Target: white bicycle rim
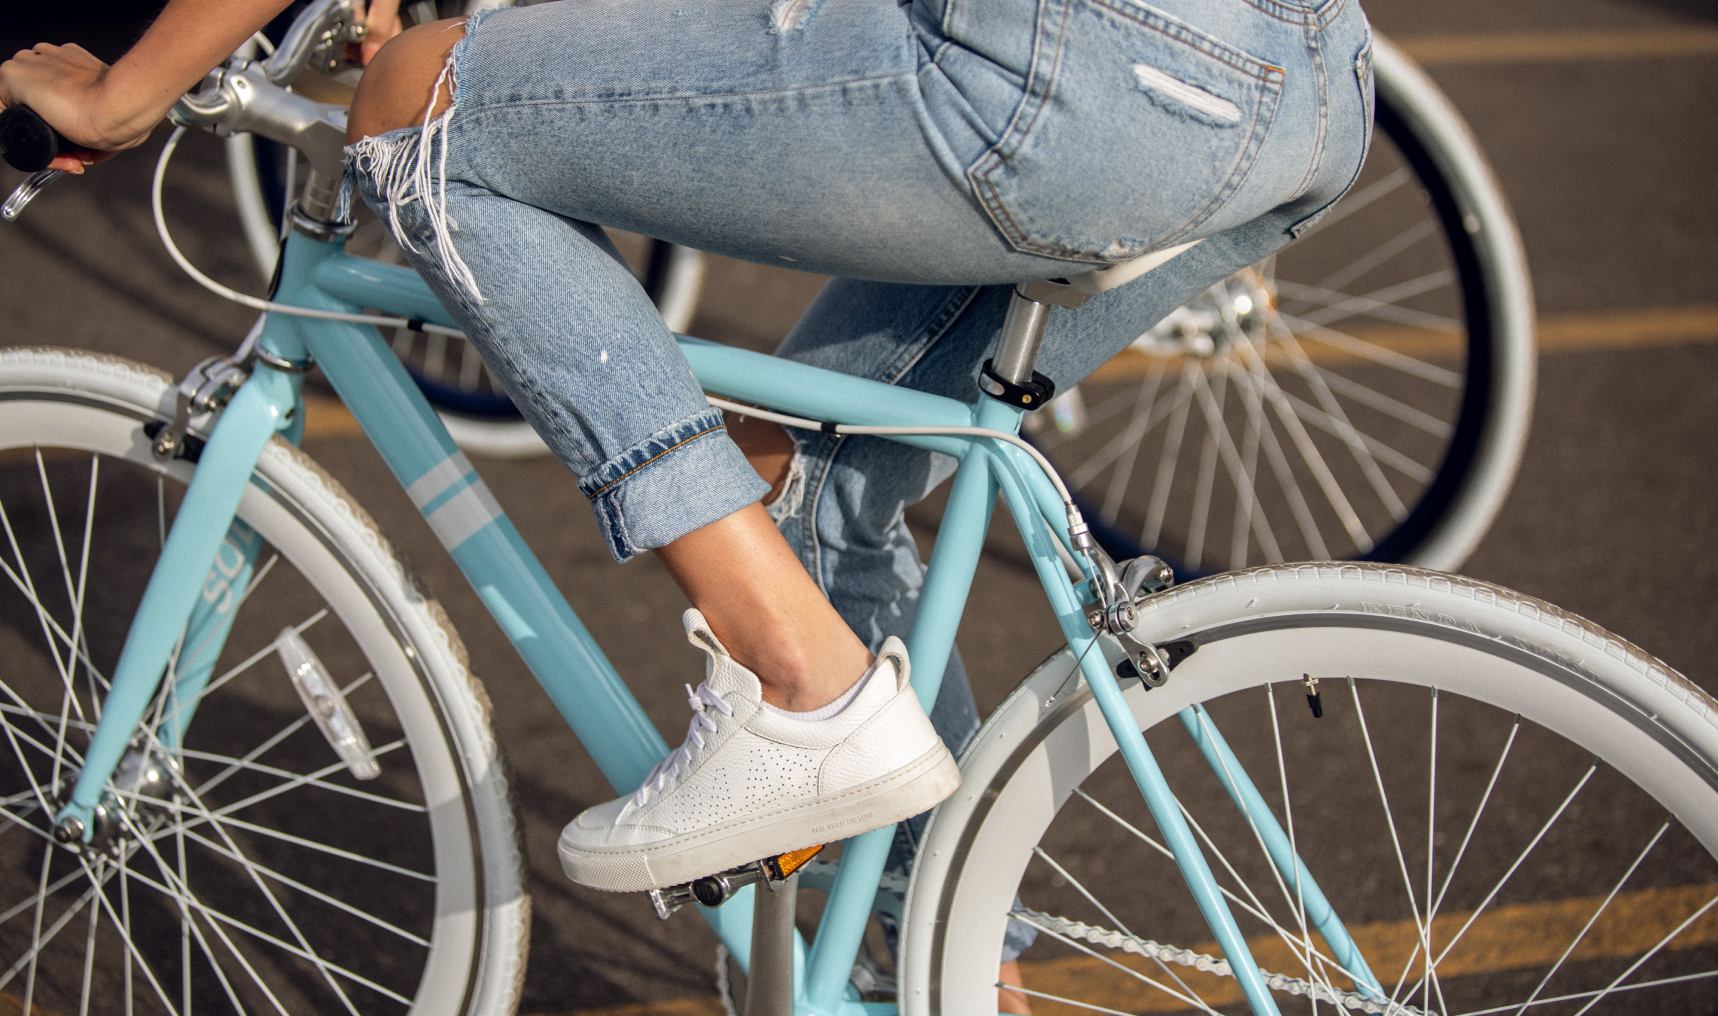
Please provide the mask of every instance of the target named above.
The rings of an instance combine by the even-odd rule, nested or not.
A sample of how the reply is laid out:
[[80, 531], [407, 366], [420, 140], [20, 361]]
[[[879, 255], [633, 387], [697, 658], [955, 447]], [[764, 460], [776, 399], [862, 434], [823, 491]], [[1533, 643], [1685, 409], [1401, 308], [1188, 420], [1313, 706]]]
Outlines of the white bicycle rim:
[[[514, 820], [507, 802], [505, 770], [489, 727], [487, 700], [467, 669], [464, 650], [436, 602], [425, 597], [373, 523], [332, 480], [299, 451], [277, 440], [265, 450], [239, 515], [302, 575], [359, 646], [399, 723], [423, 794], [435, 876], [432, 928], [409, 1012], [416, 1014], [481, 1014], [511, 1012], [516, 1004], [525, 960], [529, 906], [523, 888]], [[27, 348], [0, 352], [0, 446], [14, 451], [39, 446], [120, 458], [183, 484], [191, 473], [184, 461], [155, 461], [140, 426], [153, 419], [170, 418], [175, 394], [169, 377], [129, 361], [77, 351]], [[125, 980], [148, 1007], [159, 1002], [158, 992], [126, 963]], [[174, 981], [165, 994], [178, 1005], [180, 985]], [[362, 964], [363, 956], [338, 959], [340, 963]]]
[[[1384, 674], [1407, 685], [1438, 688], [1489, 703], [1582, 746], [1650, 795], [1689, 832], [1695, 863], [1713, 883], [1711, 854], [1718, 855], [1718, 703], [1662, 663], [1589, 623], [1541, 602], [1453, 576], [1378, 564], [1274, 566], [1219, 576], [1162, 594], [1143, 605], [1140, 630], [1155, 642], [1190, 638], [1200, 646], [1157, 691], [1131, 684], [1125, 695], [1137, 719], [1148, 732], [1187, 706], [1238, 691], [1274, 685], [1281, 716], [1307, 715], [1299, 700], [1304, 673], [1326, 675], [1324, 697], [1333, 713], [1347, 701], [1342, 677]], [[902, 1012], [912, 1014], [994, 1013], [998, 957], [1009, 912], [1036, 844], [1088, 775], [1116, 749], [1084, 682], [1070, 679], [1074, 661], [1063, 651], [1038, 668], [991, 717], [962, 761], [963, 787], [933, 816], [908, 893], [902, 954]], [[1184, 899], [1185, 891], [1167, 860], [1145, 871], [1131, 866], [1132, 886], [1160, 884]], [[1318, 855], [1307, 855], [1312, 877], [1321, 880], [1341, 913], [1345, 888]], [[1275, 768], [1250, 773], [1282, 821]], [[1371, 773], [1349, 772], [1355, 794], [1370, 793]], [[1179, 722], [1152, 738], [1160, 749], [1181, 737]], [[1215, 951], [1203, 929], [1179, 946]], [[1129, 813], [1149, 832], [1155, 831], [1141, 805]], [[1395, 968], [1376, 971], [1388, 989], [1397, 977]], [[1305, 1006], [1308, 1000], [1278, 994], [1279, 1004]], [[1132, 927], [1141, 939], [1157, 938], [1150, 927]], [[1611, 886], [1591, 885], [1584, 890], [1601, 895]], [[1396, 880], [1394, 864], [1377, 878]], [[1202, 813], [1231, 806], [1215, 800]], [[1644, 990], [1635, 1005], [1652, 1005]]]

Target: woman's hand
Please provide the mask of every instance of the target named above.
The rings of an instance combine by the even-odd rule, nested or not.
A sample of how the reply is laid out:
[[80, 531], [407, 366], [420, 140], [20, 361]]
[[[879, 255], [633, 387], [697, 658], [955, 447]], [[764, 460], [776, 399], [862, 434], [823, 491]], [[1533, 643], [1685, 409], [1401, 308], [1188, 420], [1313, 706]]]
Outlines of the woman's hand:
[[403, 26], [399, 11], [401, 0], [370, 0], [361, 22], [365, 27], [366, 33], [359, 47], [361, 65], [367, 65], [384, 44], [403, 31]]
[[57, 155], [50, 168], [81, 174], [87, 166], [142, 143], [166, 111], [143, 108], [143, 103], [114, 95], [106, 86], [110, 67], [78, 45], [39, 44], [0, 64], [0, 106], [27, 104], [62, 135], [83, 150]]

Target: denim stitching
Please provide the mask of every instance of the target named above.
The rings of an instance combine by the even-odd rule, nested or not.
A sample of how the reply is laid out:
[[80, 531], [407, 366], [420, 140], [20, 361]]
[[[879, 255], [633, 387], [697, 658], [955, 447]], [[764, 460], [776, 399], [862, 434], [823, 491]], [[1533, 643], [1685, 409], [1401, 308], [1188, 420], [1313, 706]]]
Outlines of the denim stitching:
[[587, 493], [587, 497], [594, 500], [611, 490], [622, 481], [635, 474], [669, 454], [684, 447], [691, 442], [720, 430], [725, 430], [725, 423], [713, 426], [697, 432], [677, 441], [669, 447], [653, 455], [637, 465], [599, 487]]
[[[1340, 198], [1351, 190], [1358, 180], [1367, 155], [1373, 143], [1376, 127], [1371, 117], [1365, 122], [1361, 160], [1336, 197], [1319, 208], [1289, 226], [1288, 231], [1291, 238], [1298, 238], [1325, 216]], [[1360, 78], [1356, 64], [1363, 59], [1370, 63], [1373, 51], [1372, 36], [1368, 33], [1367, 38], [1353, 62], [1348, 64], [1356, 79], [1356, 87], [1361, 90], [1363, 105], [1366, 95], [1365, 80]], [[1375, 105], [1375, 82], [1373, 91]]]
[[601, 95], [577, 98], [510, 98], [468, 102], [464, 112], [467, 119], [478, 114], [550, 107], [575, 107], [592, 106], [607, 109], [628, 106], [642, 106], [657, 103], [679, 103], [694, 106], [742, 100], [777, 98], [797, 99], [838, 92], [857, 85], [888, 84], [915, 80], [918, 72], [916, 65], [912, 70], [882, 75], [855, 78], [809, 86], [748, 91], [717, 91], [697, 93], [682, 92], [658, 94], [623, 94]]
[[[1005, 159], [1017, 152], [1030, 136], [1041, 112], [1048, 104], [1060, 58], [1065, 32], [1060, 30], [1055, 33], [1055, 54], [1047, 73], [1043, 66], [1043, 44], [1049, 28], [1046, 22], [1046, 5], [1041, 5], [1038, 10], [1024, 99], [1003, 129], [1000, 140], [968, 170], [967, 175], [981, 202], [1012, 245], [1023, 251], [1032, 249], [1022, 230], [994, 190], [989, 178], [1002, 164]], [[1065, 28], [1069, 7], [1062, 7], [1062, 28]]]
[[[1091, 4], [1192, 49], [1260, 83], [1261, 90], [1250, 134], [1238, 151], [1228, 178], [1214, 196], [1186, 222], [1153, 243], [1160, 248], [1178, 242], [1198, 228], [1250, 177], [1263, 136], [1273, 123], [1286, 70], [1207, 36], [1170, 17], [1112, 0], [1085, 0]], [[1046, 107], [1054, 86], [1054, 73], [1059, 67], [1064, 33], [1058, 33], [1056, 58], [1043, 96], [1036, 104], [1031, 122], [1020, 128], [1020, 110], [1004, 133], [1004, 140], [987, 152], [967, 173], [980, 200], [1009, 241], [1018, 250], [1081, 263], [1108, 264], [1115, 260], [1050, 242], [1041, 243], [1030, 240], [1009, 211], [993, 180], [1006, 158], [1019, 150], [1035, 128], [1037, 113]], [[1038, 72], [1038, 54], [1035, 47], [1032, 75]]]
[[1293, 192], [1297, 199], [1311, 188], [1322, 162], [1328, 133], [1328, 111], [1329, 91], [1328, 72], [1324, 57], [1324, 48], [1317, 28], [1309, 24], [1305, 29], [1306, 40], [1312, 59], [1315, 92], [1318, 115], [1313, 147], [1307, 168]]
[[1241, 0], [1260, 12], [1277, 20], [1292, 24], [1304, 24], [1314, 19], [1317, 15], [1305, 5], [1284, 0]]

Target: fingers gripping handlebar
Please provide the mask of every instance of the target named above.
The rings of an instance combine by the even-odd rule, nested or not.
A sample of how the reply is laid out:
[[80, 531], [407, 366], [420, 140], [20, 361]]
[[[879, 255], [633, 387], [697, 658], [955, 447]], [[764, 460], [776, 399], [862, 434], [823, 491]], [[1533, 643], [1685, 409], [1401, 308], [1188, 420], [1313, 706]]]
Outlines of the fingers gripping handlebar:
[[32, 173], [44, 170], [59, 153], [76, 147], [50, 126], [28, 106], [16, 105], [0, 111], [0, 156], [13, 168]]
[[[356, 18], [352, 0], [317, 0], [296, 19], [275, 52], [261, 63], [235, 57], [211, 72], [196, 91], [181, 98], [169, 114], [181, 126], [210, 127], [223, 134], [251, 131], [301, 150], [320, 173], [339, 174], [345, 127], [343, 109], [302, 98], [285, 88], [310, 66], [328, 70], [337, 64], [344, 45], [361, 39], [365, 31]], [[58, 153], [77, 148], [27, 107], [20, 105], [0, 111], [0, 157], [15, 168], [32, 173], [44, 169]]]

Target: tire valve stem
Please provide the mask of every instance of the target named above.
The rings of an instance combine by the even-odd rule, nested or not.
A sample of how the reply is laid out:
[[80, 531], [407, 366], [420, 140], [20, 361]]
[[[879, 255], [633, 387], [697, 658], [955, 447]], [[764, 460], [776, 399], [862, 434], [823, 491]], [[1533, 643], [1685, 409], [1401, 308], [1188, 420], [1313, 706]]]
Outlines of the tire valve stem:
[[1320, 679], [1308, 673], [1303, 675], [1303, 685], [1305, 689], [1308, 706], [1314, 719], [1322, 718], [1323, 710], [1321, 696], [1317, 690]]

